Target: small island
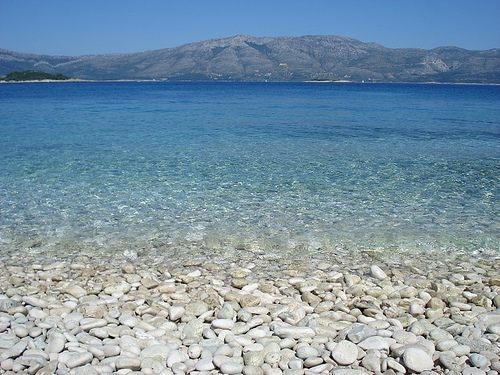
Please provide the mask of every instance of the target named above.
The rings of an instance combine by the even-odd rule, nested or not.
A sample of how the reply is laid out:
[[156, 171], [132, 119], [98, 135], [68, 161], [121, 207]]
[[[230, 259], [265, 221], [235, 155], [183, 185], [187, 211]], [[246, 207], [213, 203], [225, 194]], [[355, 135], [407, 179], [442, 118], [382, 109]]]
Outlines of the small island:
[[44, 72], [36, 71], [16, 71], [8, 74], [4, 77], [0, 78], [1, 81], [11, 82], [34, 81], [59, 81], [70, 80], [70, 78], [60, 73], [54, 74]]

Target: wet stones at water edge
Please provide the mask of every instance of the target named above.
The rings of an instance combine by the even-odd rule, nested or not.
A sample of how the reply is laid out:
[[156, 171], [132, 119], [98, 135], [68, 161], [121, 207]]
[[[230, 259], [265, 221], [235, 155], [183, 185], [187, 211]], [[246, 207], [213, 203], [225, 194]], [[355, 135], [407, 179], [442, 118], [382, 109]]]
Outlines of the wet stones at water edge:
[[145, 263], [97, 266], [87, 259], [77, 259], [73, 263], [63, 262], [42, 265], [8, 266], [8, 261], [0, 265], [0, 374], [7, 374], [176, 374], [325, 374], [344, 375], [421, 373], [429, 374], [497, 375], [500, 370], [500, 327], [498, 262], [478, 263], [473, 259], [449, 265], [443, 270], [397, 270], [387, 264], [368, 265], [359, 272], [326, 265], [321, 270], [311, 271], [290, 267], [278, 273], [267, 274], [252, 263], [221, 268], [214, 264], [191, 263], [184, 266], [155, 266]]

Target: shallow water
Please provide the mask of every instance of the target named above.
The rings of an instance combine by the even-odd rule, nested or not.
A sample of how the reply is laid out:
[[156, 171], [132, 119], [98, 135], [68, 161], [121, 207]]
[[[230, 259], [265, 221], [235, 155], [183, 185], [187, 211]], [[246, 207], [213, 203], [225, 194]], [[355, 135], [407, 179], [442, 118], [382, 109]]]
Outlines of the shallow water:
[[407, 253], [437, 251], [500, 252], [499, 188], [500, 168], [500, 86], [376, 84], [204, 83], [88, 83], [0, 84], [0, 253], [5, 254], [22, 251], [64, 256], [72, 251], [151, 253], [182, 255], [190, 250], [239, 254], [248, 251], [266, 255], [287, 254], [325, 254], [370, 249], [383, 249]]

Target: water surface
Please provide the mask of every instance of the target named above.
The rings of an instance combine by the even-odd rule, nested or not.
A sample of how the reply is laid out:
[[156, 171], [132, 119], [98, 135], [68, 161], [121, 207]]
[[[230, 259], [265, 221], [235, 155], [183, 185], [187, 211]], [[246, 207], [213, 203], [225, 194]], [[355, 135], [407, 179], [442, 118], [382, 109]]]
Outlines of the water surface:
[[6, 254], [24, 249], [62, 255], [70, 249], [86, 248], [96, 252], [153, 251], [165, 254], [190, 250], [233, 252], [252, 250], [264, 253], [308, 252], [314, 255], [370, 249], [410, 252], [424, 251], [500, 251], [499, 192], [500, 162], [500, 87], [455, 85], [256, 83], [82, 83], [0, 84], [0, 252]]

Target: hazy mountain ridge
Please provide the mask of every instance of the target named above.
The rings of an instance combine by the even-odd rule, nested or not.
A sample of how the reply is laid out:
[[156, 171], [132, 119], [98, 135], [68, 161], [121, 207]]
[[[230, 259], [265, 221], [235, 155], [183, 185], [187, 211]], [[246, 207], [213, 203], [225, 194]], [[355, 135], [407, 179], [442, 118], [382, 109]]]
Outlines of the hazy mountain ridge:
[[453, 47], [440, 47], [429, 50], [409, 48], [393, 49], [373, 43], [365, 43], [351, 38], [335, 36], [269, 37], [237, 36], [203, 41], [171, 48], [128, 54], [92, 55], [74, 57], [25, 54], [0, 49], [0, 76], [18, 70], [36, 70], [51, 73], [61, 73], [72, 77], [86, 79], [171, 79], [260, 81], [267, 80], [286, 81], [321, 80], [386, 81], [423, 82], [427, 81], [446, 82], [469, 82], [500, 83], [500, 49], [474, 51]]

